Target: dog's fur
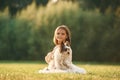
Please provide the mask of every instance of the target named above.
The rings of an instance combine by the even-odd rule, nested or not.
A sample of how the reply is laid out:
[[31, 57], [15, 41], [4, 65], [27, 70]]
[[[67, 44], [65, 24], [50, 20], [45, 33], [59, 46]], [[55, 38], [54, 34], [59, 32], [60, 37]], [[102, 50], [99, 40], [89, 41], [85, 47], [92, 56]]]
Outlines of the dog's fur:
[[49, 64], [48, 69], [64, 69], [62, 70], [66, 69], [70, 68], [70, 67], [72, 60], [72, 51], [70, 47], [68, 42], [66, 42], [63, 46], [64, 48], [61, 52], [60, 50], [60, 46], [58, 46], [51, 52], [49, 52], [45, 58], [45, 61]]

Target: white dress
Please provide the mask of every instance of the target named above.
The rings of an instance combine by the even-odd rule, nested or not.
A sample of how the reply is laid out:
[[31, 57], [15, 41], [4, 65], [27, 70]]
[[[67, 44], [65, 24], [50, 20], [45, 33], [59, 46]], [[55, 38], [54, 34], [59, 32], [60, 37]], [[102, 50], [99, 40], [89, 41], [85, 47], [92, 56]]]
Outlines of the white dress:
[[60, 47], [58, 46], [56, 46], [53, 51], [54, 51], [54, 60], [51, 60], [48, 65], [49, 66], [43, 69], [44, 70], [39, 70], [39, 73], [75, 73], [86, 74], [86, 70], [83, 68], [81, 68], [77, 66], [72, 63], [72, 51], [71, 47], [66, 46], [68, 47], [67, 48], [68, 50], [66, 52], [60, 53]]

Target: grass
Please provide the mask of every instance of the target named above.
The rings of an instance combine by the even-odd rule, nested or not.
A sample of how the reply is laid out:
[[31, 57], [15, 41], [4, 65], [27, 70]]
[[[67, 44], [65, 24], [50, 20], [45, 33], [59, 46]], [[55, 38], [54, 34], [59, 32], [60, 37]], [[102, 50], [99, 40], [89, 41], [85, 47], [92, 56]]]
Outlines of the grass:
[[85, 62], [87, 63], [76, 62], [76, 64], [74, 61], [74, 64], [80, 67], [82, 67], [86, 69], [88, 73], [84, 75], [80, 74], [68, 73], [62, 73], [46, 74], [40, 74], [39, 75], [38, 70], [42, 69], [47, 66], [47, 64], [43, 62], [34, 61], [30, 62], [32, 61], [0, 61], [0, 80], [120, 80], [120, 65], [118, 64], [107, 64], [103, 63], [105, 64], [99, 63], [89, 63]]

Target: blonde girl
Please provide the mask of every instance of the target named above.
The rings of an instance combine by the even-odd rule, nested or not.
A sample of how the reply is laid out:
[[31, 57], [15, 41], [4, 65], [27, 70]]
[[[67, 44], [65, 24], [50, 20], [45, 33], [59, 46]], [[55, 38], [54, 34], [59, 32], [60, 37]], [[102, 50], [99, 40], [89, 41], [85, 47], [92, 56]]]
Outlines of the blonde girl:
[[[70, 31], [68, 27], [64, 25], [60, 25], [62, 26], [58, 26], [55, 30], [54, 34], [53, 41], [55, 45], [54, 49], [50, 52], [49, 52], [45, 58], [45, 60], [48, 64], [48, 67], [44, 69], [39, 71], [41, 73], [55, 73], [62, 72], [66, 73], [67, 72], [78, 73], [85, 74], [86, 72], [86, 70], [82, 68], [80, 68], [76, 66], [73, 64], [72, 63], [72, 50], [70, 46], [71, 44], [71, 35]], [[66, 41], [68, 43], [67, 48], [68, 50], [66, 51], [65, 48], [66, 44], [65, 46]], [[66, 55], [68, 56], [65, 56], [63, 55], [67, 52], [68, 53], [70, 53]], [[60, 62], [61, 60], [62, 62], [62, 63]]]
[[[70, 31], [68, 27], [64, 25], [60, 25], [62, 26], [58, 26], [55, 30], [54, 34], [53, 41], [55, 45], [54, 49], [52, 50], [54, 51], [49, 52], [45, 58], [45, 61], [49, 64], [48, 69], [52, 69], [56, 68], [58, 65], [59, 64], [55, 62], [58, 60], [58, 57], [56, 57], [56, 54], [54, 54], [57, 48], [58, 49], [59, 47], [59, 51], [58, 54], [60, 52], [61, 54], [64, 50], [64, 45], [67, 41], [70, 47], [71, 41], [71, 35]], [[70, 59], [72, 59], [72, 54], [71, 57]], [[59, 69], [60, 67], [61, 66], [58, 67]], [[53, 58], [54, 55], [54, 60]]]

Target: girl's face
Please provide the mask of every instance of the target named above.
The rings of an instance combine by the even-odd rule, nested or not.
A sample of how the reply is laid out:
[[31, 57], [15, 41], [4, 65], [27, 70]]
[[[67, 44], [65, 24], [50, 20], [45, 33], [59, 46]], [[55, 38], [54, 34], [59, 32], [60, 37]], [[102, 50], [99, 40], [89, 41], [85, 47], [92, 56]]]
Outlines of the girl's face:
[[65, 30], [63, 29], [58, 29], [55, 35], [55, 37], [58, 42], [58, 44], [62, 44], [61, 43], [66, 41], [67, 35]]

